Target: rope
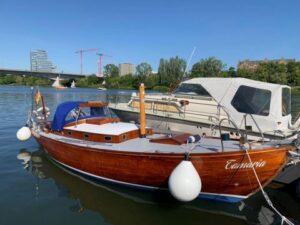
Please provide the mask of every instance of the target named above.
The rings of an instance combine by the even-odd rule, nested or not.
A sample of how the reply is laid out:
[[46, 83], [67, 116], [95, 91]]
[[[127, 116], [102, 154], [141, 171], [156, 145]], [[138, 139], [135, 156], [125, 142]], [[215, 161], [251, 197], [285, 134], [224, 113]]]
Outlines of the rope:
[[261, 184], [255, 169], [252, 162], [251, 158], [247, 149], [246, 147], [245, 149], [248, 159], [250, 162], [252, 166], [251, 166], [253, 170], [254, 174], [259, 185], [261, 191], [264, 197], [268, 204], [281, 218], [281, 225], [283, 225], [285, 223], [289, 225], [294, 225], [294, 223], [293, 223], [279, 212], [275, 207], [267, 194], [264, 190]]

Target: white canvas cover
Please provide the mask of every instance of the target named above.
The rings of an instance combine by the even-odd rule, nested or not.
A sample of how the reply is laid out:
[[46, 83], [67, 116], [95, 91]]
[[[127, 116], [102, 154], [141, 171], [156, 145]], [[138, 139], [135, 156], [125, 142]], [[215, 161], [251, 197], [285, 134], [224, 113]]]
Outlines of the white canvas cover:
[[[283, 87], [289, 87], [285, 85], [274, 84], [263, 82], [242, 78], [195, 78], [190, 80], [185, 81], [182, 83], [199, 84], [204, 88], [205, 88], [210, 95], [214, 98], [217, 103], [224, 107], [236, 124], [240, 126], [243, 120], [243, 116], [245, 113], [238, 112], [231, 104], [231, 102], [239, 87], [243, 85], [250, 87], [262, 89], [271, 91], [271, 98], [269, 114], [268, 116], [257, 115], [253, 115], [260, 128], [265, 132], [277, 130], [283, 127], [288, 127], [286, 123], [288, 123], [291, 119], [290, 115], [283, 117], [281, 108], [282, 102], [282, 97], [281, 95]], [[246, 121], [255, 129], [255, 125], [250, 118]]]

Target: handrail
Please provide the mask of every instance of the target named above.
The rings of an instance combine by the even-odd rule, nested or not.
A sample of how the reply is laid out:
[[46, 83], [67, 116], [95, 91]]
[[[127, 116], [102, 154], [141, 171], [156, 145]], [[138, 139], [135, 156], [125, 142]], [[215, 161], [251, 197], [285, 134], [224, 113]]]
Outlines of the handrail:
[[228, 118], [224, 118], [220, 120], [219, 124], [219, 128], [220, 138], [221, 142], [222, 152], [224, 152], [224, 146], [222, 138], [222, 134], [221, 125], [223, 121], [227, 120], [229, 123], [229, 124], [232, 123], [232, 124], [235, 128], [237, 130], [237, 134], [238, 132], [242, 137], [242, 133], [241, 133], [239, 128], [238, 127], [234, 122], [235, 121], [233, 121]]
[[246, 120], [248, 115], [250, 116], [255, 125], [262, 137], [262, 141], [264, 144], [264, 135], [258, 124], [252, 114], [245, 114], [244, 116], [245, 122], [245, 132], [247, 132], [246, 125]]
[[[176, 108], [177, 112], [174, 109], [174, 112], [172, 111], [166, 116], [170, 117], [174, 113], [174, 115], [178, 113], [179, 116], [184, 118], [188, 115], [192, 116], [201, 116], [210, 120], [212, 124], [215, 124], [214, 129], [219, 122], [219, 127], [226, 119], [229, 123], [230, 128], [230, 124], [234, 124], [233, 127], [238, 128], [231, 117], [226, 108], [220, 104], [213, 104], [198, 102], [192, 102], [193, 105], [200, 106], [205, 106], [209, 107], [213, 109], [217, 108], [217, 113], [207, 112], [203, 112], [192, 110], [187, 110], [185, 105], [182, 109], [177, 100], [175, 101], [170, 94], [166, 99], [145, 98], [145, 101], [151, 102], [151, 109], [156, 115], [160, 111], [166, 114], [168, 110], [164, 109], [160, 110], [157, 108], [155, 103], [164, 103], [168, 106], [173, 106]], [[263, 143], [264, 141], [264, 135], [258, 124], [252, 114], [244, 114], [244, 121], [248, 116], [250, 116], [262, 138]], [[136, 97], [132, 97], [126, 103], [130, 104], [138, 100], [138, 96]], [[119, 101], [119, 95], [110, 95], [113, 96], [118, 96], [112, 100], [118, 100], [118, 102], [114, 102], [116, 107]], [[243, 134], [247, 135], [246, 123], [245, 125]], [[130, 107], [134, 110], [135, 107]], [[240, 122], [243, 123], [243, 120]]]

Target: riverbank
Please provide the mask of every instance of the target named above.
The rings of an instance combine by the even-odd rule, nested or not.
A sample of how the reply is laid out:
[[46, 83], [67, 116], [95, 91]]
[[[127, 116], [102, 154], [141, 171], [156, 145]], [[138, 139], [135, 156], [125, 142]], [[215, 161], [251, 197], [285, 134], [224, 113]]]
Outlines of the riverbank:
[[[105, 78], [100, 78], [94, 75], [92, 75], [84, 78], [64, 80], [61, 80], [61, 83], [63, 86], [70, 87], [73, 80], [75, 79], [76, 87], [89, 88], [95, 88], [104, 87], [110, 89], [120, 89], [131, 90], [133, 89], [138, 90], [139, 83], [144, 82], [147, 90], [159, 91], [160, 92], [165, 92], [169, 91], [169, 87], [158, 85], [157, 86], [156, 77], [148, 77], [144, 79], [140, 79], [136, 76], [131, 75], [127, 75], [120, 77], [111, 77], [104, 79]], [[52, 80], [45, 78], [19, 76], [15, 75], [3, 75], [3, 73], [0, 77], [0, 85], [26, 86], [32, 86], [51, 87], [53, 82]]]
[[[158, 85], [157, 77], [154, 74], [153, 77], [146, 77], [143, 79], [141, 79], [136, 76], [130, 75], [126, 75], [122, 77], [110, 77], [104, 80], [104, 78], [100, 78], [94, 75], [92, 75], [84, 78], [75, 79], [76, 87], [89, 88], [95, 88], [104, 87], [108, 89], [127, 90], [138, 90], [138, 84], [142, 82], [145, 83], [146, 89], [161, 92], [166, 92], [170, 91], [170, 87]], [[31, 77], [25, 77], [14, 75], [0, 75], [0, 85], [23, 86], [32, 86], [51, 87], [53, 81], [49, 79], [45, 78]], [[300, 95], [300, 90], [299, 86], [295, 87], [291, 87], [292, 95]], [[73, 79], [68, 80], [62, 80], [61, 82], [63, 86], [70, 87]]]

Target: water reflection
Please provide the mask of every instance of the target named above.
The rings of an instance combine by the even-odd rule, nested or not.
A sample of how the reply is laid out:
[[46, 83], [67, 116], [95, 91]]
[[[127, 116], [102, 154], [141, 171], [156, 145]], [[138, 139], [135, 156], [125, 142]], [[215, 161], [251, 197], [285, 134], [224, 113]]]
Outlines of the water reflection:
[[[110, 224], [172, 224], [257, 224], [263, 224], [267, 225], [274, 224], [280, 224], [280, 220], [266, 205], [262, 196], [258, 194], [245, 201], [235, 204], [219, 203], [211, 201], [201, 200], [197, 200], [190, 203], [180, 203], [175, 200], [166, 192], [145, 192], [106, 184], [94, 185], [80, 179], [76, 176], [71, 175], [61, 168], [54, 164], [49, 160], [41, 149], [32, 152], [22, 149], [16, 157], [23, 162], [21, 164], [32, 176], [36, 177], [35, 194], [38, 199], [40, 183], [47, 179], [54, 180], [59, 196], [63, 196], [73, 200], [73, 204], [69, 208], [70, 212], [83, 213], [90, 210], [98, 213]], [[277, 196], [278, 199], [284, 198], [292, 202], [289, 196], [278, 191], [274, 193], [270, 190], [271, 197]], [[294, 219], [300, 221], [300, 215]], [[294, 210], [300, 210], [299, 206]], [[283, 212], [287, 215], [287, 212]]]

